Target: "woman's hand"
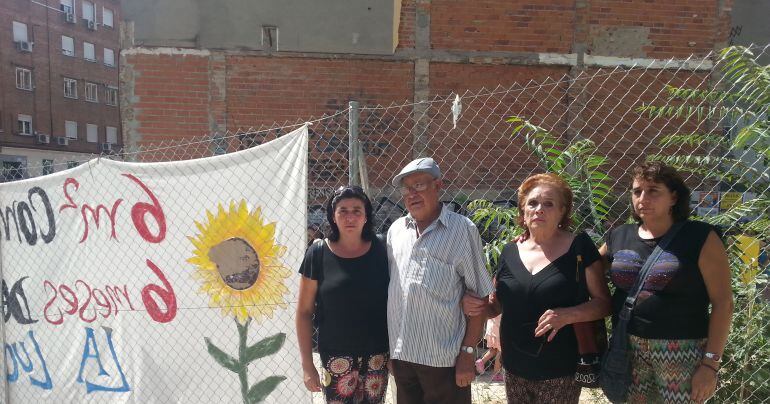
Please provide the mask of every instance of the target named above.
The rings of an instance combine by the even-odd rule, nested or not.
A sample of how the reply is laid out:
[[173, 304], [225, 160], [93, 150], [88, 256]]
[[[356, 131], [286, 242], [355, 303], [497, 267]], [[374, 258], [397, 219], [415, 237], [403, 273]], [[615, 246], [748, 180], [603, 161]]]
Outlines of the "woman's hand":
[[314, 366], [304, 367], [303, 365], [303, 381], [305, 386], [309, 391], [314, 392], [318, 392], [322, 391], [319, 374]]
[[702, 403], [711, 397], [712, 397], [716, 389], [717, 383], [717, 372], [713, 369], [701, 364], [698, 367], [692, 377], [691, 382], [691, 399], [697, 403]]
[[549, 309], [544, 312], [538, 320], [538, 324], [535, 330], [535, 337], [539, 337], [549, 333], [547, 339], [548, 342], [552, 341], [559, 330], [564, 326], [572, 323], [569, 319], [568, 309]]
[[479, 298], [471, 294], [466, 293], [462, 299], [463, 312], [469, 316], [477, 316], [483, 314], [485, 314], [487, 310], [488, 300], [483, 298]]

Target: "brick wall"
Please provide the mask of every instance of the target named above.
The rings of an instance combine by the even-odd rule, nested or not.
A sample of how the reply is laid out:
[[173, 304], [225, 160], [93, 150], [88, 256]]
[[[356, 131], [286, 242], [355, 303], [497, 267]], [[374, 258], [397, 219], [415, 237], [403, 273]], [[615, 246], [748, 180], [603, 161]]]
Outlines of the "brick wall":
[[[512, 126], [503, 122], [510, 115], [523, 116], [563, 137], [589, 137], [605, 148], [610, 140], [632, 155], [663, 129], [633, 113], [634, 104], [657, 91], [676, 73], [653, 71], [647, 76], [628, 76], [621, 80], [554, 82], [563, 77], [584, 77], [601, 71], [590, 67], [540, 64], [541, 54], [561, 54], [565, 58], [583, 49], [592, 56], [651, 58], [684, 58], [693, 53], [704, 54], [724, 42], [731, 1], [697, 0], [692, 2], [652, 0], [601, 1], [403, 0], [398, 49], [393, 56], [375, 58], [352, 55], [294, 54], [227, 51], [153, 52], [128, 52], [124, 55], [133, 103], [126, 112], [131, 137], [138, 145], [220, 132], [234, 132], [298, 122], [344, 109], [350, 99], [367, 106], [407, 103], [486, 89], [514, 89], [501, 98], [463, 98], [466, 113], [454, 129], [447, 102], [390, 109], [374, 109], [361, 111], [361, 138], [366, 148], [370, 176], [375, 187], [385, 185], [394, 172], [413, 155], [417, 137], [439, 136], [428, 142], [428, 152], [445, 162], [446, 179], [458, 189], [472, 189], [480, 185], [511, 187], [517, 172], [529, 172], [535, 165], [521, 138], [511, 138]], [[329, 148], [330, 143], [345, 145], [347, 118], [337, 117], [324, 127], [312, 127], [311, 163], [324, 168], [323, 181], [345, 181], [346, 148]], [[256, 142], [268, 140], [273, 134], [262, 134]], [[693, 76], [691, 71], [681, 71], [682, 76]], [[487, 173], [498, 173], [491, 181]]]
[[[705, 54], [713, 49], [717, 40], [718, 6], [716, 1], [710, 0], [673, 1], [667, 0], [626, 1], [606, 0], [592, 0], [587, 2], [589, 9], [589, 32], [591, 49], [601, 54], [605, 54], [609, 51], [614, 51], [622, 56], [643, 56], [659, 58], [678, 57], [686, 57], [692, 54]], [[632, 52], [621, 49], [625, 46], [636, 49]]]
[[575, 9], [573, 0], [507, 1], [491, 0], [433, 0], [431, 4], [431, 46], [436, 49], [457, 49], [483, 51], [526, 52], [560, 52], [565, 53], [570, 51], [573, 39]]
[[408, 62], [363, 60], [338, 60], [307, 58], [266, 58], [242, 56], [227, 57], [228, 128], [232, 130], [295, 120], [302, 117], [320, 116], [325, 113], [330, 114], [347, 107], [348, 101], [356, 100], [365, 105], [389, 104], [394, 102], [403, 103], [411, 99], [413, 91], [413, 64]]
[[137, 74], [130, 91], [134, 101], [132, 107], [136, 123], [126, 135], [136, 136], [142, 142], [150, 143], [198, 136], [212, 132], [209, 123], [209, 56], [149, 55], [133, 55], [127, 58], [127, 62]]

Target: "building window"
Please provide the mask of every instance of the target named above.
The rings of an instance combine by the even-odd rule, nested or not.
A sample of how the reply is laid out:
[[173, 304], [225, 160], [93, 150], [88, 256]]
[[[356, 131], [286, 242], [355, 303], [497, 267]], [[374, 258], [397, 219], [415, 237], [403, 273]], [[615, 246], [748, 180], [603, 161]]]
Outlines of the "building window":
[[62, 35], [62, 53], [67, 56], [75, 56], [74, 41], [75, 40], [71, 37]]
[[66, 13], [70, 13], [74, 14], [74, 0], [60, 0], [60, 10]]
[[68, 138], [73, 139], [77, 139], [78, 137], [78, 126], [77, 122], [73, 121], [65, 121], [65, 136]]
[[86, 140], [89, 142], [94, 143], [98, 142], [98, 126], [94, 124], [87, 124], [87, 135]]
[[27, 25], [21, 22], [13, 21], [12, 25], [13, 29], [13, 41], [18, 43], [19, 42], [29, 42], [28, 38], [28, 34]]
[[32, 71], [26, 68], [16, 67], [16, 88], [24, 90], [32, 90]]
[[92, 43], [84, 42], [83, 45], [83, 58], [89, 61], [94, 62], [96, 61], [95, 54], [95, 48], [93, 44]]
[[93, 102], [98, 102], [98, 85], [94, 83], [85, 82], [85, 97], [86, 101]]
[[80, 163], [76, 161], [68, 161], [67, 164], [67, 168], [69, 169], [77, 167]]
[[114, 56], [114, 52], [113, 50], [108, 48], [104, 48], [104, 63], [106, 66], [113, 67], [115, 66]]
[[91, 22], [95, 22], [95, 11], [94, 4], [91, 2], [87, 1], [83, 1], [82, 6], [82, 13], [83, 19], [88, 21]]
[[278, 50], [278, 29], [276, 26], [272, 26], [264, 25], [262, 28], [262, 42], [263, 50]]
[[118, 142], [118, 135], [117, 128], [108, 126], [106, 128], [106, 142], [112, 144], [117, 144]]
[[103, 8], [103, 16], [102, 25], [112, 28], [114, 27], [114, 15], [112, 10], [107, 8]]
[[74, 0], [60, 0], [60, 9], [62, 12], [65, 22], [71, 23], [75, 23], [76, 19], [74, 5]]
[[118, 88], [109, 86], [106, 89], [106, 104], [108, 105], [117, 106], [118, 104]]
[[19, 114], [17, 118], [18, 126], [17, 124], [18, 129], [18, 133], [22, 135], [32, 135], [32, 116], [28, 115]]
[[78, 99], [77, 90], [77, 80], [64, 77], [64, 97], [69, 98]]
[[43, 159], [42, 162], [42, 174], [45, 175], [51, 174], [54, 172], [53, 167], [54, 160], [48, 159]]
[[26, 176], [25, 170], [24, 163], [20, 161], [12, 161], [2, 160], [2, 181], [11, 181], [24, 179]]

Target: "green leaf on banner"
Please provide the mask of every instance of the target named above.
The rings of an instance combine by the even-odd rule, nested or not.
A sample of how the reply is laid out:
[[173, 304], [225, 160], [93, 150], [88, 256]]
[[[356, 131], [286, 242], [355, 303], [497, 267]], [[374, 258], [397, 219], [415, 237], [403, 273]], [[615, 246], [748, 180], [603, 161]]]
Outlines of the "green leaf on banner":
[[216, 361], [218, 363], [227, 369], [233, 372], [238, 373], [241, 366], [236, 359], [231, 356], [216, 346], [211, 342], [209, 338], [204, 338], [209, 353]]
[[271, 376], [253, 385], [249, 390], [247, 394], [250, 403], [257, 403], [263, 401], [278, 385], [287, 378], [284, 376]]
[[246, 349], [244, 360], [244, 365], [247, 365], [253, 361], [260, 358], [271, 355], [279, 351], [285, 341], [286, 336], [283, 332], [278, 334], [265, 338]]

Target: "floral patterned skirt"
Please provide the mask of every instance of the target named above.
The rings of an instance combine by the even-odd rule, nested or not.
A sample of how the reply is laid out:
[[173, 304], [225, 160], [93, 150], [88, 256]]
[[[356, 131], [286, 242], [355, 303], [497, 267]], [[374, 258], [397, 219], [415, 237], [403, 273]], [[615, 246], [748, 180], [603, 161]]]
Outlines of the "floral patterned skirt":
[[323, 365], [322, 382], [324, 386], [324, 393], [327, 403], [340, 404], [383, 404], [388, 381], [388, 373], [387, 364], [389, 356], [388, 352], [375, 354], [362, 356], [337, 356], [321, 354]]
[[574, 376], [570, 376], [543, 380], [530, 380], [514, 375], [506, 370], [505, 375], [506, 393], [508, 404], [578, 404], [581, 392], [581, 388], [575, 381]]

